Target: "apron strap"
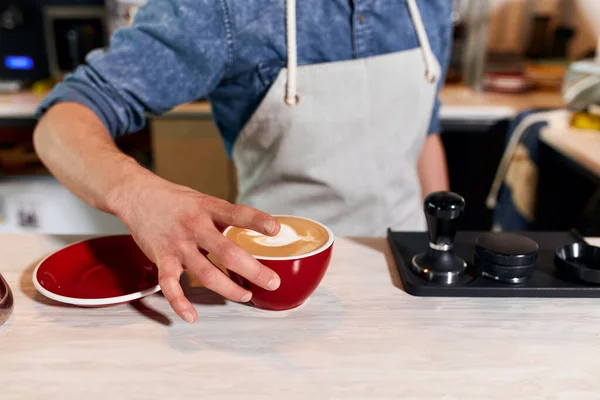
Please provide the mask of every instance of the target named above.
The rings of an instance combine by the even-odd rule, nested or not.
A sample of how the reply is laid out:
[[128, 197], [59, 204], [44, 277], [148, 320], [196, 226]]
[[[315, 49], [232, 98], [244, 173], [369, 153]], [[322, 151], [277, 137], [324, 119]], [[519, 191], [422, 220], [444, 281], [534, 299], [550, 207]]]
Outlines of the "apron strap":
[[[295, 106], [299, 103], [299, 98], [297, 94], [297, 52], [296, 29], [296, 0], [286, 0], [286, 26], [287, 48], [287, 83], [286, 88], [285, 103], [291, 107]], [[412, 20], [415, 27], [422, 51], [424, 60], [426, 67], [425, 76], [428, 82], [433, 83], [438, 78], [439, 72], [435, 62], [435, 56], [431, 48], [429, 40], [422, 19], [421, 15], [415, 0], [405, 0], [407, 1]]]
[[424, 61], [426, 66], [425, 76], [428, 82], [433, 83], [438, 77], [439, 72], [435, 62], [435, 56], [431, 48], [429, 40], [423, 22], [420, 12], [415, 0], [407, 0], [408, 5], [410, 12], [418, 37], [422, 49]]
[[288, 106], [292, 107], [298, 104], [299, 98], [297, 95], [297, 52], [296, 29], [296, 0], [287, 0], [286, 5], [287, 50], [288, 54], [287, 59], [287, 83], [285, 101]]

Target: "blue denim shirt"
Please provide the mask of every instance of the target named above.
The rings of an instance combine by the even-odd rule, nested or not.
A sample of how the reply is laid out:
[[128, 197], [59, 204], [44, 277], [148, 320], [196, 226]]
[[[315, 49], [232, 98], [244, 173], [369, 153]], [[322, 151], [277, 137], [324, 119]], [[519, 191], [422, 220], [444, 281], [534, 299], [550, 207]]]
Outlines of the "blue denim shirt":
[[[93, 109], [114, 137], [136, 131], [144, 127], [146, 114], [161, 114], [178, 105], [206, 97], [211, 101], [214, 119], [223, 137], [226, 150], [230, 153], [237, 136], [259, 104], [282, 67], [286, 66], [285, 0], [151, 0], [138, 11], [133, 26], [116, 31], [113, 35], [108, 49], [95, 51], [88, 55], [86, 65], [80, 67], [54, 88], [38, 108], [38, 118], [54, 103], [66, 101], [79, 103]], [[297, 0], [297, 17], [298, 65], [304, 65], [362, 58], [419, 47], [419, 41], [405, 0]], [[443, 68], [442, 85], [448, 62], [451, 43], [451, 0], [418, 0], [418, 4], [432, 48]], [[431, 119], [429, 133], [439, 131], [438, 113], [441, 104], [437, 99]]]

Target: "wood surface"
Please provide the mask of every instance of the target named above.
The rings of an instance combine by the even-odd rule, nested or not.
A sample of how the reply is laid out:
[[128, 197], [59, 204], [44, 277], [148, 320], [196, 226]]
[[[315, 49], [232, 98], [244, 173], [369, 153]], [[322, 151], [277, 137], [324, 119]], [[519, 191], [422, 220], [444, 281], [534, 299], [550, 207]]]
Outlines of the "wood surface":
[[520, 94], [498, 93], [485, 91], [480, 93], [476, 92], [470, 88], [462, 85], [448, 85], [441, 90], [440, 97], [443, 106], [471, 107], [475, 108], [492, 107], [505, 107], [516, 112], [537, 108], [561, 108], [565, 106], [564, 101], [560, 92], [552, 90], [546, 90], [532, 91]]
[[[442, 90], [440, 95], [444, 111], [451, 116], [458, 114], [468, 117], [471, 112], [477, 116], [481, 111], [477, 109], [491, 108], [497, 112], [509, 112], [513, 113], [532, 108], [562, 108], [564, 104], [560, 93], [556, 91], [534, 91], [522, 94], [507, 94], [487, 92], [478, 93], [463, 85], [447, 85]], [[27, 92], [15, 94], [0, 94], [0, 118], [18, 118], [32, 117], [39, 102], [43, 99], [42, 95]], [[206, 100], [177, 106], [160, 118], [171, 118], [189, 117], [211, 118], [211, 106]]]
[[444, 400], [519, 399], [586, 400], [597, 399], [600, 392], [600, 299], [520, 299], [416, 298], [401, 291], [385, 239], [337, 239], [330, 269], [311, 300], [299, 309], [281, 313], [266, 312], [227, 302], [200, 287], [190, 287], [183, 278], [186, 291], [198, 309], [199, 320], [191, 326], [177, 319], [160, 293], [137, 304], [91, 309], [62, 306], [40, 296], [30, 282], [35, 264], [44, 256], [76, 238], [23, 235], [0, 236], [0, 270], [14, 290], [16, 307], [10, 320], [0, 328], [0, 400], [46, 399], [75, 400], [140, 399], [381, 399]]
[[183, 118], [174, 119], [155, 119], [151, 120], [152, 144], [154, 159], [154, 172], [160, 176], [172, 182], [189, 187], [202, 193], [220, 198], [235, 203], [237, 193], [236, 174], [233, 163], [228, 156], [224, 148], [222, 138], [211, 119]]

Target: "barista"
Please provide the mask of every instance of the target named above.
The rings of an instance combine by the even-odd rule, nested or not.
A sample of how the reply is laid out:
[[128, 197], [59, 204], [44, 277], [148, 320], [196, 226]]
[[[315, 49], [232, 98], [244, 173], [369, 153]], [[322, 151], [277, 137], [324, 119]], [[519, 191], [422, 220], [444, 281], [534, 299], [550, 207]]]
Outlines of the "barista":
[[[143, 251], [158, 265], [161, 289], [173, 308], [185, 321], [194, 322], [198, 313], [184, 295], [178, 281], [185, 265], [207, 287], [233, 301], [249, 302], [252, 293], [234, 283], [204, 256], [209, 251], [225, 265], [265, 289], [276, 290], [280, 277], [220, 234], [230, 224], [274, 236], [280, 227], [272, 214], [294, 214], [316, 219], [330, 226], [336, 235], [383, 235], [388, 227], [400, 230], [425, 230], [421, 208], [422, 196], [432, 191], [448, 189], [443, 148], [438, 133], [439, 90], [444, 78], [451, 38], [451, 0], [301, 0], [222, 1], [208, 0], [150, 0], [136, 15], [132, 26], [115, 32], [108, 50], [90, 53], [87, 62], [56, 87], [38, 108], [40, 120], [34, 135], [36, 149], [43, 162], [64, 185], [89, 204], [122, 219]], [[116, 149], [113, 138], [141, 129], [146, 113], [157, 114], [204, 96], [210, 97], [214, 118], [238, 171], [239, 197], [236, 205], [163, 180]]]

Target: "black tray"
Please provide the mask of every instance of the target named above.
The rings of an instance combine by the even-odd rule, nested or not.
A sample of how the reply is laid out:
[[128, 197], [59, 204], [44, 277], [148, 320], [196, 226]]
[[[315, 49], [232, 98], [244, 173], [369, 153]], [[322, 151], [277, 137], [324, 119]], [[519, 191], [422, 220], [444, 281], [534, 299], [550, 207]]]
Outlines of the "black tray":
[[591, 298], [600, 297], [600, 286], [595, 286], [574, 281], [559, 274], [554, 264], [554, 257], [555, 249], [559, 246], [576, 242], [579, 240], [570, 232], [522, 232], [522, 234], [529, 237], [537, 242], [539, 246], [539, 252], [536, 270], [528, 281], [520, 284], [506, 284], [479, 276], [473, 263], [473, 257], [476, 238], [484, 232], [461, 231], [457, 233], [454, 246], [454, 253], [469, 263], [468, 272], [456, 285], [445, 285], [428, 282], [414, 273], [411, 268], [411, 259], [415, 254], [426, 251], [428, 247], [428, 234], [423, 232], [396, 232], [388, 230], [388, 239], [405, 291], [412, 295], [434, 297], [438, 296], [451, 297], [552, 297]]

